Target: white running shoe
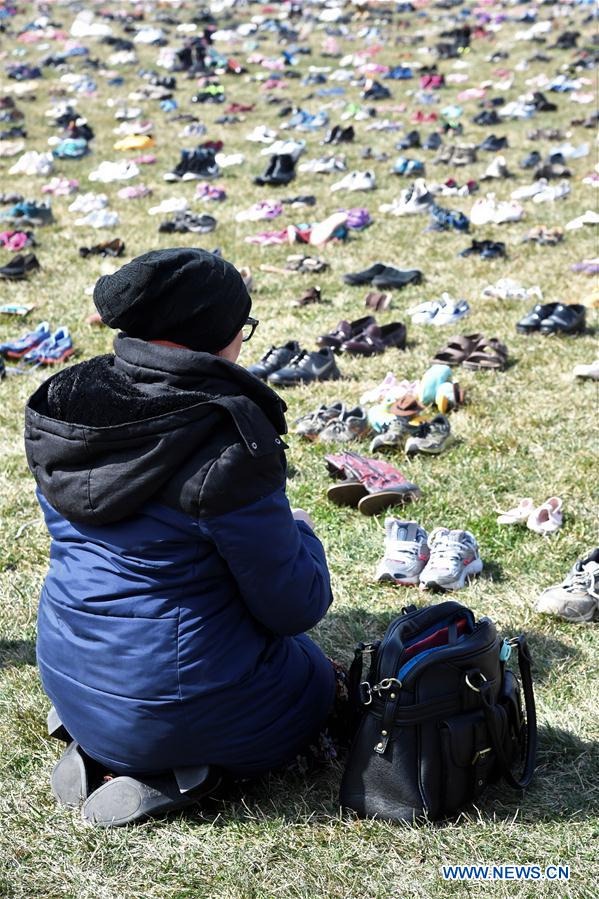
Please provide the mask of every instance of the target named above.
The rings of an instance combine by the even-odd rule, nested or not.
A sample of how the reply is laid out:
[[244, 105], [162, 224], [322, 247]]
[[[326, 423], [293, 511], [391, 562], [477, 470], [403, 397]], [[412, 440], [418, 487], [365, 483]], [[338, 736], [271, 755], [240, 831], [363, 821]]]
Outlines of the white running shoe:
[[550, 202], [560, 199], [563, 199], [569, 195], [571, 189], [569, 183], [565, 180], [563, 180], [556, 185], [549, 185], [543, 190], [536, 194], [533, 198], [533, 203]]
[[511, 198], [514, 200], [524, 200], [533, 198], [547, 189], [548, 185], [547, 179], [541, 178], [529, 185], [522, 186], [516, 189], [511, 192]]
[[91, 172], [87, 178], [91, 181], [98, 181], [102, 183], [109, 183], [122, 180], [128, 180], [137, 176], [140, 174], [140, 170], [136, 163], [129, 161], [114, 162], [108, 161], [102, 161], [96, 170]]
[[430, 553], [427, 540], [427, 534], [423, 527], [414, 522], [391, 517], [385, 519], [385, 541], [384, 556], [377, 566], [376, 577], [377, 582], [391, 582], [402, 585], [413, 585], [418, 584], [420, 576], [429, 559]]
[[431, 323], [436, 326], [441, 326], [451, 324], [459, 320], [468, 314], [470, 310], [468, 302], [464, 299], [454, 299], [446, 292], [444, 292], [439, 303], [439, 308], [434, 316], [431, 320]]
[[98, 194], [91, 192], [78, 195], [74, 201], [70, 204], [68, 208], [70, 212], [74, 212], [86, 214], [105, 208], [108, 204], [108, 198], [106, 194]]
[[388, 213], [398, 216], [410, 215], [424, 213], [428, 212], [434, 201], [424, 179], [420, 178], [415, 180], [411, 188], [402, 191], [399, 198], [388, 204], [382, 204], [378, 207], [381, 212]]
[[262, 125], [258, 125], [246, 136], [246, 140], [252, 142], [256, 142], [268, 144], [272, 144], [277, 138], [277, 132]]
[[588, 364], [580, 364], [575, 366], [573, 370], [574, 376], [582, 379], [599, 380], [599, 358]]
[[260, 152], [260, 156], [285, 155], [290, 155], [296, 161], [304, 151], [306, 146], [306, 140], [278, 140], [269, 146], [264, 147]]
[[153, 215], [187, 211], [189, 204], [185, 198], [173, 197], [162, 200], [161, 203], [148, 209], [148, 214]]
[[551, 586], [542, 592], [538, 598], [535, 605], [536, 611], [544, 614], [552, 614], [574, 623], [589, 622], [599, 617], [599, 549], [595, 549], [587, 558], [578, 560], [560, 585]]
[[352, 191], [362, 190], [366, 191], [375, 189], [376, 183], [374, 172], [370, 171], [352, 171], [339, 181], [331, 186], [331, 191], [343, 190]]
[[45, 153], [40, 153], [32, 150], [25, 152], [9, 170], [9, 174], [23, 174], [29, 176], [46, 176], [50, 174], [54, 167], [54, 160], [51, 152]]
[[438, 527], [429, 535], [430, 560], [420, 575], [420, 585], [422, 589], [454, 590], [463, 588], [468, 578], [481, 572], [483, 567], [476, 538], [469, 532], [462, 530], [452, 530], [442, 527]]
[[96, 228], [112, 228], [119, 224], [119, 218], [118, 213], [105, 209], [100, 209], [89, 213], [86, 217], [75, 220], [75, 225], [80, 226], [84, 226]]

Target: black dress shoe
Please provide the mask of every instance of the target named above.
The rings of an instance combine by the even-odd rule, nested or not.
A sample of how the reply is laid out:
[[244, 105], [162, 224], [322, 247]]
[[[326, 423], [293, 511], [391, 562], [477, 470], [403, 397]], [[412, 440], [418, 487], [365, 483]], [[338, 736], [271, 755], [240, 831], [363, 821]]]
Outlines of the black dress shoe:
[[262, 380], [266, 380], [269, 375], [278, 370], [285, 367], [291, 360], [301, 352], [301, 347], [297, 341], [292, 340], [280, 347], [271, 347], [258, 363], [248, 366], [247, 370], [252, 374]]
[[386, 266], [382, 263], [375, 263], [367, 269], [360, 272], [348, 273], [342, 277], [346, 284], [355, 285], [363, 285], [370, 284], [373, 278], [382, 273]]
[[480, 150], [491, 152], [497, 152], [508, 147], [508, 141], [507, 137], [498, 137], [494, 134], [487, 137], [479, 146]]
[[516, 328], [520, 333], [531, 333], [540, 330], [541, 322], [550, 317], [559, 304], [555, 303], [549, 304], [537, 304], [517, 323]]
[[586, 307], [581, 304], [565, 304], [559, 303], [551, 314], [540, 322], [540, 331], [544, 334], [570, 334], [583, 332], [586, 324]]
[[537, 151], [531, 151], [519, 164], [521, 169], [526, 169], [533, 168], [536, 166], [538, 166], [541, 161], [541, 154]]
[[406, 134], [396, 145], [396, 149], [405, 150], [413, 148], [420, 148], [420, 136], [418, 130], [414, 130]]
[[500, 242], [488, 240], [480, 240], [473, 239], [470, 246], [457, 255], [465, 257], [473, 255], [479, 255], [483, 258], [489, 259], [496, 258], [506, 257], [506, 247], [504, 242]]
[[419, 284], [422, 280], [422, 272], [419, 270], [414, 270], [402, 271], [393, 267], [385, 267], [383, 271], [372, 279], [372, 286], [381, 289], [400, 289], [410, 284]]
[[557, 111], [558, 108], [556, 104], [550, 101], [540, 92], [534, 92], [533, 97], [533, 104], [538, 112], [552, 112]]
[[27, 274], [41, 267], [34, 253], [24, 255], [20, 254], [16, 256], [5, 266], [0, 269], [0, 277], [15, 280], [21, 280], [26, 278]]
[[337, 366], [333, 352], [330, 348], [324, 348], [314, 352], [303, 351], [297, 356], [285, 367], [269, 375], [268, 382], [278, 387], [292, 386], [319, 381], [337, 380], [342, 376]]
[[494, 110], [484, 110], [473, 117], [472, 122], [475, 124], [482, 126], [490, 126], [499, 124], [500, 120], [497, 112]]
[[548, 180], [554, 179], [571, 177], [571, 170], [564, 165], [551, 163], [545, 163], [536, 170], [535, 175], [536, 180], [542, 179], [544, 178]]
[[427, 150], [437, 150], [443, 143], [441, 135], [437, 132], [432, 132], [425, 140], [422, 147]]

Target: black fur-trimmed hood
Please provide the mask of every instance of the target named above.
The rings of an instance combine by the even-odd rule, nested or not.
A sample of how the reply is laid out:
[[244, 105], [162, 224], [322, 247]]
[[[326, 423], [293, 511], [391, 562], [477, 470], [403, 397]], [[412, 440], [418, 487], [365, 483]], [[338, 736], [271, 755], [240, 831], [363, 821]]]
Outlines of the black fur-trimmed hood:
[[114, 355], [98, 356], [60, 372], [43, 383], [26, 404], [25, 443], [28, 462], [41, 493], [55, 509], [71, 521], [113, 522], [129, 515], [154, 496], [202, 446], [214, 440], [215, 432], [234, 434], [231, 439], [242, 442], [252, 457], [270, 454], [283, 445], [278, 435], [286, 433], [285, 404], [273, 391], [241, 367], [213, 355], [154, 344], [120, 334], [115, 338]]

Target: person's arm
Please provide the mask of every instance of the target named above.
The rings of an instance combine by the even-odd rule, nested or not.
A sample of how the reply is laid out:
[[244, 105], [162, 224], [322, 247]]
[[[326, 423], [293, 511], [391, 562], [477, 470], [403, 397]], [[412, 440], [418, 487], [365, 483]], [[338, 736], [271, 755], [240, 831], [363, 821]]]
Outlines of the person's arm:
[[332, 601], [329, 573], [323, 546], [306, 522], [294, 520], [283, 487], [253, 503], [219, 516], [201, 519], [200, 524], [205, 535], [212, 540], [236, 581], [243, 599], [253, 616], [269, 630], [280, 635], [296, 635], [310, 629], [324, 616]]

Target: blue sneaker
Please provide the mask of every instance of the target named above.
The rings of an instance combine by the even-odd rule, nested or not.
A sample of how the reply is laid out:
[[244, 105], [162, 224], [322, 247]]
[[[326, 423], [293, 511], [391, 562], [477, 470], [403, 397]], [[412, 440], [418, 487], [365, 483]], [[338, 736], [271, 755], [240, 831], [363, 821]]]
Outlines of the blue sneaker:
[[27, 223], [40, 226], [54, 222], [54, 218], [52, 212], [50, 204], [46, 204], [31, 202], [26, 200], [16, 204], [9, 210], [0, 213], [0, 219], [12, 222], [21, 225]]
[[8, 359], [20, 359], [32, 350], [50, 337], [51, 333], [49, 323], [45, 321], [40, 323], [34, 331], [27, 333], [20, 338], [0, 344], [0, 355]]
[[23, 356], [23, 362], [29, 365], [52, 365], [61, 363], [65, 361], [74, 354], [74, 349], [71, 336], [67, 327], [61, 327], [49, 337], [37, 346], [30, 350], [27, 354]]

